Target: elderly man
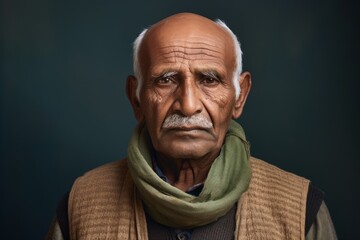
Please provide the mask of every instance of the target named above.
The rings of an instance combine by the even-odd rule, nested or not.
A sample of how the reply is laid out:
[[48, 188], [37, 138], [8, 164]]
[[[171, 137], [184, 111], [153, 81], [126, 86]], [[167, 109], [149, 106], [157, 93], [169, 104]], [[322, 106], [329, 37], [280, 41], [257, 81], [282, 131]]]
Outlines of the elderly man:
[[251, 74], [242, 70], [242, 56], [240, 45], [232, 31], [220, 20], [215, 22], [195, 14], [183, 13], [168, 17], [142, 32], [134, 43], [134, 76], [128, 76], [126, 90], [138, 123], [131, 138], [126, 159], [104, 165], [89, 172], [76, 180], [69, 194], [59, 206], [56, 218], [49, 232], [49, 239], [330, 239], [337, 238], [321, 191], [311, 185], [308, 180], [281, 170], [267, 163], [250, 156], [248, 143], [240, 125], [231, 119], [240, 117], [251, 86]]

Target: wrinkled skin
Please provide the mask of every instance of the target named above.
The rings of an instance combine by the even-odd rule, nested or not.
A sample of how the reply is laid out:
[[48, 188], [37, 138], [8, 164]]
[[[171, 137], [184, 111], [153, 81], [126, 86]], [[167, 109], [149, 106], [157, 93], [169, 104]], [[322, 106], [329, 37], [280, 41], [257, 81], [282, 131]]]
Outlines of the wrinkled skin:
[[[184, 13], [166, 18], [149, 29], [140, 48], [140, 65], [144, 82], [140, 91], [140, 99], [136, 98], [135, 92], [137, 81], [134, 76], [129, 76], [127, 82], [127, 94], [132, 105], [138, 121], [144, 121], [148, 129], [157, 158], [160, 167], [173, 185], [184, 191], [195, 184], [204, 181], [213, 161], [218, 155], [231, 119], [240, 117], [247, 96], [251, 86], [251, 78], [248, 72], [242, 73], [238, 80], [241, 87], [241, 96], [235, 100], [235, 91], [232, 78], [235, 64], [234, 46], [230, 35], [209, 19], [194, 14]], [[207, 118], [212, 124], [212, 128], [205, 128], [197, 126], [189, 126], [185, 128], [179, 128], [167, 129], [162, 127], [164, 120], [174, 113], [188, 117], [199, 114]]]

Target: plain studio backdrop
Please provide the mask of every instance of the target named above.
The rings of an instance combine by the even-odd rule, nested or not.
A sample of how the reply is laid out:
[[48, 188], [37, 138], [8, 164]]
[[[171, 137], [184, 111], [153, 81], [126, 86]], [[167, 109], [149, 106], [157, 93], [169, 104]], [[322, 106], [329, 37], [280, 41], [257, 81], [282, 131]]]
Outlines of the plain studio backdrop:
[[0, 137], [1, 239], [41, 239], [46, 233], [59, 200], [70, 188], [76, 177], [99, 165], [125, 157], [130, 134], [136, 123], [125, 93], [125, 81], [128, 74], [132, 74], [132, 42], [143, 28], [165, 17], [178, 12], [189, 11], [224, 20], [240, 39], [244, 55], [244, 69], [252, 72], [253, 86], [242, 116], [239, 121], [243, 126], [250, 142], [252, 154], [282, 168], [310, 179], [325, 192], [327, 203], [340, 239], [353, 239], [358, 236], [359, 216], [359, 164], [359, 66], [359, 5], [354, 2], [338, 0], [324, 1], [90, 1], [2, 0], [1, 4]]

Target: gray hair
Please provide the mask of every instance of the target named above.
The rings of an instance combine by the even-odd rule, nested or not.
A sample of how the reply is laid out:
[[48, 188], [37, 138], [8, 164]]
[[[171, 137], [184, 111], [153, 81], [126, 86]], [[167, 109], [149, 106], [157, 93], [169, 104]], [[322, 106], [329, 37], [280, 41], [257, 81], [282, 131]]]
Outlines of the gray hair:
[[[239, 83], [238, 78], [242, 72], [242, 53], [239, 41], [236, 36], [226, 24], [222, 20], [218, 19], [214, 22], [228, 33], [229, 33], [233, 41], [235, 48], [236, 66], [233, 73], [233, 82], [235, 89], [235, 94], [236, 100], [239, 96], [241, 91]], [[133, 44], [133, 68], [134, 74], [137, 79], [138, 85], [137, 84], [136, 95], [138, 100], [140, 100], [140, 91], [142, 86], [143, 80], [142, 71], [141, 73], [139, 58], [139, 52], [140, 46], [146, 33], [149, 29], [144, 29], [138, 36], [135, 40]]]

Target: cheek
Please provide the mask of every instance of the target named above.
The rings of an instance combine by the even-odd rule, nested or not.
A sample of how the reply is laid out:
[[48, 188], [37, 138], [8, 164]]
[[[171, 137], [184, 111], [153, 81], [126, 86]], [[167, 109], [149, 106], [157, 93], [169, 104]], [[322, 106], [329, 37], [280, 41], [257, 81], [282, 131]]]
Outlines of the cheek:
[[212, 119], [215, 126], [215, 131], [217, 132], [219, 140], [225, 136], [228, 126], [229, 122], [232, 117], [232, 113], [234, 104], [235, 104], [235, 100], [234, 93], [227, 89], [218, 90], [214, 91], [208, 91], [206, 97], [206, 108], [208, 112]]
[[144, 119], [155, 124], [163, 121], [162, 117], [163, 118], [167, 111], [167, 104], [169, 101], [169, 94], [165, 94], [162, 92], [156, 89], [146, 89], [144, 92], [143, 96], [144, 102], [143, 106], [143, 111], [147, 113]]
[[204, 91], [206, 95], [206, 99], [211, 102], [213, 103], [211, 104], [218, 107], [216, 108], [219, 108], [225, 110], [228, 108], [230, 109], [233, 105], [234, 103], [234, 94], [233, 94], [227, 89], [217, 89], [215, 90], [208, 90]]
[[148, 100], [149, 104], [153, 105], [157, 105], [162, 103], [163, 99], [163, 97], [161, 95], [154, 91], [154, 92], [148, 95]]
[[[144, 93], [147, 103], [148, 101], [148, 104], [154, 107], [155, 106], [159, 104], [163, 101], [163, 94], [161, 94], [161, 92], [153, 88], [148, 88], [146, 89], [145, 90], [145, 95]], [[144, 106], [147, 107], [149, 106]]]
[[144, 95], [146, 99], [147, 102], [155, 107], [158, 105], [159, 105], [166, 101], [172, 94], [174, 90], [173, 88], [165, 89], [157, 88], [153, 86], [146, 86], [146, 87], [144, 90]]

